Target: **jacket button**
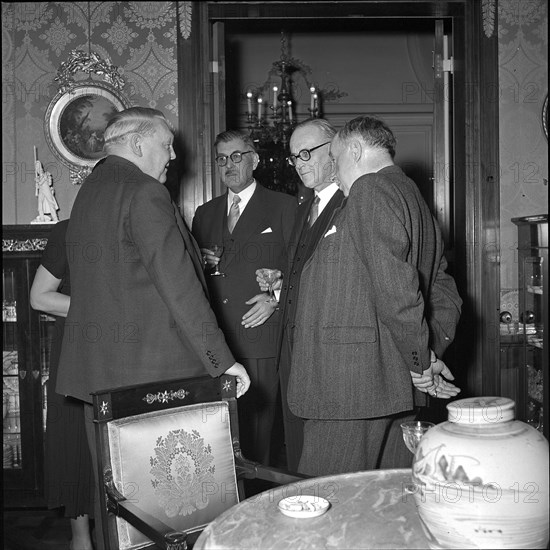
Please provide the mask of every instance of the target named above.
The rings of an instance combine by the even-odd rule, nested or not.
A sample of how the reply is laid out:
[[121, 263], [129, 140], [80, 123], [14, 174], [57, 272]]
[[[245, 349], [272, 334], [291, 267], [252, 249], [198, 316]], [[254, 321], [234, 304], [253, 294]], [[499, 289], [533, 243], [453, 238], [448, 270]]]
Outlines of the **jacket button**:
[[226, 298], [225, 297], [222, 301], [223, 304], [227, 304], [229, 300]]

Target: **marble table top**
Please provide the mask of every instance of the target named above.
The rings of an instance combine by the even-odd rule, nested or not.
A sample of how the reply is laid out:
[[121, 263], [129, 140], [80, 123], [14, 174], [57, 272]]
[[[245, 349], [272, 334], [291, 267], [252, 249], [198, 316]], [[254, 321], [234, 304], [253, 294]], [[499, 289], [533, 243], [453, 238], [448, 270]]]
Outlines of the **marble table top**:
[[[429, 548], [427, 539], [422, 528], [413, 496], [404, 490], [404, 485], [410, 481], [411, 471], [407, 469], [366, 471], [314, 478], [271, 489], [241, 502], [223, 513], [207, 526], [196, 542], [194, 550], [235, 549], [262, 550], [288, 548], [293, 550], [310, 549], [366, 549]], [[297, 519], [283, 515], [277, 507], [280, 499], [297, 495], [310, 495], [323, 497], [331, 503], [326, 513], [318, 517], [306, 519]]]

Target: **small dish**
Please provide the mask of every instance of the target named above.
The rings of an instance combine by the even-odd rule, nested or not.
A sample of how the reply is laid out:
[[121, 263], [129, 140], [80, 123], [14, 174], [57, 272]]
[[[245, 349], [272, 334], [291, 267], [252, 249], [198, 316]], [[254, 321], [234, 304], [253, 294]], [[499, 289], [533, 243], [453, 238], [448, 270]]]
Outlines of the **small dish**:
[[330, 508], [330, 503], [325, 499], [321, 497], [310, 495], [299, 495], [297, 496], [285, 498], [278, 502], [278, 507], [281, 512], [289, 517], [298, 518], [311, 518], [319, 516], [325, 513]]

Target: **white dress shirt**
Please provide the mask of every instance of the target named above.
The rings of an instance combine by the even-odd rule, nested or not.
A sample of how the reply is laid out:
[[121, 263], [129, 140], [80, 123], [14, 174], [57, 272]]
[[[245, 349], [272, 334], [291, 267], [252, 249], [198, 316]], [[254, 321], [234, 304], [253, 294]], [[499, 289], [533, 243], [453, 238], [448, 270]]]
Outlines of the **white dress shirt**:
[[339, 189], [336, 183], [330, 183], [328, 186], [319, 192], [315, 191], [315, 195], [319, 197], [318, 214], [320, 216], [322, 212], [338, 189]]
[[255, 178], [252, 183], [242, 191], [238, 194], [234, 193], [231, 189], [228, 189], [227, 212], [228, 216], [230, 209], [233, 202], [233, 196], [238, 195], [241, 199], [238, 205], [239, 207], [239, 214], [242, 215], [256, 188], [257, 184]]

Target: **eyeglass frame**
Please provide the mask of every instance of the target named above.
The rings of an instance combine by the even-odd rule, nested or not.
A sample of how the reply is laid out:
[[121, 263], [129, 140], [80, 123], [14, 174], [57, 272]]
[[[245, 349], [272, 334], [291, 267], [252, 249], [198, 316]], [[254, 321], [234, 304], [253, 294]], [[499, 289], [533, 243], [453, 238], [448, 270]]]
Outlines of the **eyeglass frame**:
[[[290, 154], [286, 159], [289, 165], [295, 167], [297, 162], [298, 158], [304, 162], [308, 162], [311, 158], [311, 152], [323, 146], [331, 143], [331, 141], [323, 143], [310, 149], [303, 149], [299, 151], [297, 155]], [[304, 153], [308, 157], [306, 158], [302, 157]]]
[[[230, 155], [219, 155], [215, 157], [215, 161], [218, 167], [223, 167], [227, 166], [227, 159], [231, 159], [234, 164], [240, 164], [242, 161], [242, 155], [250, 153], [254, 153], [256, 152], [251, 150], [249, 151], [243, 151], [245, 152], [237, 151], [232, 152]], [[232, 159], [235, 154], [239, 155], [239, 160]], [[219, 159], [224, 159], [223, 164], [220, 164]]]

